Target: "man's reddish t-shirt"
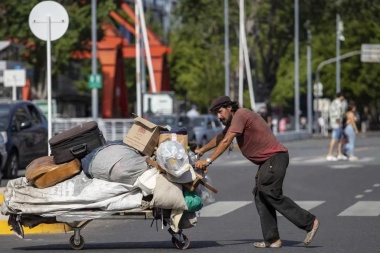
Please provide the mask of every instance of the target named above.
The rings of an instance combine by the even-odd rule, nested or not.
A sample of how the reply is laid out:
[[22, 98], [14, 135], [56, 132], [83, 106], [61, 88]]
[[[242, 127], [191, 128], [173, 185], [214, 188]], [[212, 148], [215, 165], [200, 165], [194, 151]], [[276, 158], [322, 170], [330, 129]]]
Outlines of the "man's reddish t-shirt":
[[239, 108], [234, 114], [230, 126], [227, 126], [222, 133], [232, 132], [237, 134], [236, 138], [239, 148], [244, 156], [255, 164], [261, 164], [271, 157], [280, 152], [285, 152], [289, 151], [278, 141], [265, 121], [259, 114], [244, 108]]

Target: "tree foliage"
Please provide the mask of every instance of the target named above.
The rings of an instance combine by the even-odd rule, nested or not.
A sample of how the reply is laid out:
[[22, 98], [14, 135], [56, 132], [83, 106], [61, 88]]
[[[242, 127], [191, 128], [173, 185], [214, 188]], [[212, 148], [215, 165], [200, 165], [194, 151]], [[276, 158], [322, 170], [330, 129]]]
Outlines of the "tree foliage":
[[[178, 99], [189, 101], [205, 112], [212, 100], [217, 96], [224, 94], [225, 87], [224, 28], [224, 1], [216, 0], [179, 0], [172, 14], [171, 31], [166, 39], [173, 50], [169, 56], [171, 85], [176, 93]], [[250, 101], [246, 78], [252, 78], [254, 87], [255, 99], [258, 103], [270, 98], [272, 105], [278, 105], [287, 110], [292, 111], [294, 103], [295, 65], [294, 0], [246, 0], [244, 21], [245, 25], [251, 69], [251, 76], [244, 78], [244, 106], [250, 107]], [[345, 40], [340, 43], [340, 55], [359, 50], [362, 43], [377, 44], [380, 38], [380, 24], [379, 20], [380, 2], [371, 0], [366, 1], [358, 0], [309, 0], [299, 2], [299, 80], [302, 111], [306, 112], [307, 74], [307, 63], [306, 50], [307, 46], [306, 21], [310, 20], [313, 83], [317, 67], [322, 61], [336, 57], [336, 13], [344, 23], [344, 33]], [[38, 39], [32, 34], [27, 24], [30, 11], [40, 0], [20, 1], [2, 0], [0, 4], [0, 40], [15, 39], [26, 46], [22, 59], [35, 71], [33, 82], [35, 94], [42, 99], [45, 94], [46, 43]], [[67, 74], [69, 64], [72, 60], [71, 52], [75, 50], [90, 50], [91, 28], [91, 7], [88, 0], [61, 0], [60, 3], [67, 9], [70, 19], [69, 29], [63, 37], [53, 43], [53, 74]], [[379, 74], [380, 64], [361, 62], [359, 55], [341, 61], [341, 87], [349, 99], [355, 100], [360, 107], [372, 103], [373, 107], [380, 106], [375, 103], [380, 94]], [[239, 0], [229, 0], [229, 28], [230, 78], [229, 86], [232, 98], [237, 100], [239, 77]], [[328, 64], [320, 70], [320, 80], [324, 86], [324, 97], [333, 98], [336, 90], [336, 64]], [[98, 0], [98, 21], [108, 19], [109, 11], [115, 9], [114, 1]], [[146, 17], [148, 26], [154, 29], [156, 34], [160, 34], [161, 28], [148, 12]], [[89, 61], [84, 61], [80, 64], [87, 73], [90, 68]], [[79, 89], [87, 89], [83, 78]], [[98, 40], [102, 36], [100, 27], [98, 27]], [[134, 81], [129, 84], [130, 89], [134, 89]], [[134, 77], [132, 71], [128, 78]], [[133, 62], [128, 64], [135, 67]]]
[[[330, 59], [336, 58], [336, 14], [339, 13], [340, 18], [344, 25], [344, 33], [345, 40], [340, 42], [340, 55], [354, 51], [361, 50], [361, 43], [378, 44], [380, 28], [378, 20], [378, 12], [380, 7], [380, 3], [374, 3], [377, 1], [363, 1], [357, 0], [351, 1], [341, 0], [338, 7], [334, 1], [324, 1], [319, 2], [319, 8], [313, 8], [314, 4], [308, 7], [309, 11], [307, 18], [311, 23], [311, 35], [313, 84], [315, 80], [315, 73], [318, 66], [321, 62]], [[376, 107], [376, 99], [380, 94], [379, 73], [380, 64], [360, 62], [360, 54], [340, 61], [341, 71], [341, 90], [345, 92], [347, 98], [356, 102], [359, 108], [370, 105]], [[285, 56], [281, 60], [280, 66], [277, 74], [278, 82], [272, 93], [272, 101], [277, 104], [289, 109], [293, 107], [294, 93], [294, 44], [292, 44]], [[323, 92], [325, 97], [331, 99], [335, 97], [336, 89], [336, 64], [332, 63], [324, 66], [320, 72], [320, 81], [324, 87]], [[300, 39], [300, 89], [302, 100], [306, 101], [307, 83], [307, 78], [306, 31], [304, 27], [300, 26], [303, 35]], [[302, 112], [306, 112], [306, 103], [304, 102]]]
[[195, 1], [180, 1], [176, 9], [174, 14], [176, 22], [170, 36], [170, 45], [173, 50], [170, 56], [170, 65], [171, 83], [179, 94], [184, 94], [182, 98], [190, 101], [204, 107], [208, 105], [213, 96], [222, 93], [224, 85], [224, 55], [223, 38], [224, 34], [223, 17], [223, 9], [220, 2], [211, 0], [197, 0]]
[[[22, 54], [22, 61], [26, 62], [33, 71], [32, 92], [35, 98], [46, 98], [46, 87], [45, 83], [46, 73], [46, 42], [35, 37], [29, 27], [28, 22], [29, 15], [35, 5], [42, 1], [36, 0], [21, 1], [3, 0], [0, 3], [0, 9], [2, 13], [0, 16], [0, 40], [12, 40], [26, 46]], [[62, 0], [58, 2], [65, 8], [69, 16], [69, 26], [67, 32], [59, 39], [52, 42], [52, 72], [54, 75], [63, 74], [67, 74], [69, 64], [73, 59], [71, 53], [75, 51], [90, 50], [91, 30], [91, 1], [75, 0]], [[98, 20], [102, 20], [108, 17], [109, 10], [116, 8], [112, 1], [98, 0], [97, 10]], [[98, 38], [100, 39], [102, 35], [99, 21], [98, 24]]]
[[[223, 3], [219, 1], [206, 0], [188, 1], [184, 0], [179, 2], [175, 15], [176, 25], [172, 32], [170, 43], [173, 49], [171, 57], [171, 74], [175, 89], [186, 95], [188, 99], [204, 108], [208, 106], [213, 98], [218, 95], [224, 94], [224, 20]], [[273, 105], [278, 105], [290, 111], [294, 104], [295, 63], [294, 54], [294, 0], [257, 1], [246, 1], [245, 16], [245, 21], [256, 101], [262, 101], [269, 97]], [[307, 39], [305, 24], [309, 19], [312, 38], [312, 65], [313, 81], [317, 66], [324, 60], [336, 57], [336, 13], [339, 13], [344, 25], [345, 42], [341, 42], [340, 51], [341, 55], [352, 51], [359, 50], [362, 43], [377, 44], [379, 40], [379, 34], [380, 24], [378, 15], [380, 4], [375, 1], [347, 0], [336, 1], [322, 0], [299, 1], [299, 77], [302, 111], [306, 112], [307, 72], [307, 59], [306, 55]], [[379, 94], [378, 72], [379, 65], [375, 63], [362, 63], [359, 55], [341, 61], [341, 89], [346, 92], [349, 99], [356, 100], [359, 106], [370, 101], [375, 101]], [[232, 90], [236, 89], [238, 81], [238, 50], [239, 42], [238, 38], [239, 2], [230, 0], [229, 4], [230, 14], [230, 28], [231, 86]], [[332, 99], [335, 94], [336, 69], [335, 64], [330, 64], [323, 67], [320, 74], [321, 80], [324, 86], [324, 96]], [[248, 97], [246, 93], [244, 103], [249, 105]]]

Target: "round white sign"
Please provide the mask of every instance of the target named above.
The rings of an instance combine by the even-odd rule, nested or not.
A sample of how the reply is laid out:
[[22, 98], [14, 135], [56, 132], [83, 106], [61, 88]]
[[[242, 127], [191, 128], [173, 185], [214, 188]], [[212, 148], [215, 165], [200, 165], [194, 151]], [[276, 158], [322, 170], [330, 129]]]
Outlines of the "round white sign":
[[[42, 40], [48, 40], [48, 29], [50, 29], [50, 40], [53, 41], [59, 39], [67, 30], [69, 23], [69, 19], [68, 14], [65, 8], [60, 4], [56, 2], [52, 1], [43, 1], [38, 4], [34, 7], [30, 13], [29, 18], [29, 25], [31, 30], [35, 36]], [[50, 22], [50, 28], [48, 26]]]

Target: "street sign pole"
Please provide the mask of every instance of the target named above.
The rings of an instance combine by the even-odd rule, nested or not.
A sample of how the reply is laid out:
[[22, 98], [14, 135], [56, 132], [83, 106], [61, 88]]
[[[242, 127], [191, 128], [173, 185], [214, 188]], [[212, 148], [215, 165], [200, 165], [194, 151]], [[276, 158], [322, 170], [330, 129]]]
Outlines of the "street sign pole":
[[[51, 110], [51, 21], [50, 16], [46, 16], [47, 22], [47, 79], [48, 107], [48, 123], [49, 121], [48, 128], [48, 137], [49, 141], [52, 136], [52, 126], [51, 121], [52, 117]], [[49, 154], [50, 152], [50, 146], [48, 152]]]
[[[64, 7], [60, 4], [56, 2], [52, 1], [44, 1], [34, 6], [29, 16], [29, 26], [33, 34], [40, 39], [47, 41], [47, 82], [48, 104], [48, 139], [52, 138], [52, 128], [51, 105], [51, 42], [61, 37], [66, 31], [68, 27], [69, 20], [67, 12]], [[50, 147], [48, 144], [48, 156], [50, 153]], [[54, 29], [51, 29], [53, 25]]]
[[[97, 43], [96, 22], [97, 11], [96, 6], [96, 0], [92, 0], [91, 3], [92, 26], [92, 73], [94, 77], [97, 73]], [[92, 112], [93, 120], [97, 122], [98, 116], [98, 88], [94, 87], [92, 87]]]

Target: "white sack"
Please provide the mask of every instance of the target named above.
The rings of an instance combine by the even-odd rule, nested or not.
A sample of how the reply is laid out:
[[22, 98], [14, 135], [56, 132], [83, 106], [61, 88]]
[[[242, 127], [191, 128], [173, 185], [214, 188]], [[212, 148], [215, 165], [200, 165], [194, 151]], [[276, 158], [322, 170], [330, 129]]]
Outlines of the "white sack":
[[153, 167], [153, 168], [150, 169], [146, 171], [140, 176], [137, 179], [134, 185], [135, 186], [141, 189], [144, 196], [152, 195], [155, 187], [156, 185], [156, 180], [158, 173], [159, 173], [157, 169]]
[[88, 179], [83, 172], [72, 178], [57, 184], [51, 187], [40, 189], [31, 186], [25, 177], [22, 177], [9, 181], [4, 193], [4, 201], [0, 212], [5, 215], [12, 213], [41, 214], [60, 211], [65, 211], [85, 209], [96, 209], [108, 211], [111, 210], [125, 210], [139, 208], [142, 200], [142, 194], [141, 190], [131, 185], [124, 184], [95, 179]]

